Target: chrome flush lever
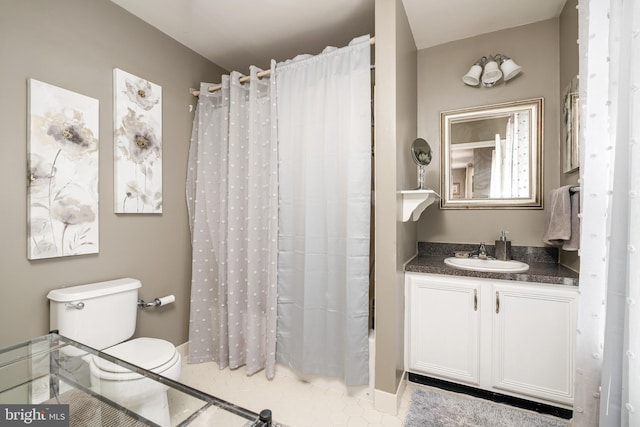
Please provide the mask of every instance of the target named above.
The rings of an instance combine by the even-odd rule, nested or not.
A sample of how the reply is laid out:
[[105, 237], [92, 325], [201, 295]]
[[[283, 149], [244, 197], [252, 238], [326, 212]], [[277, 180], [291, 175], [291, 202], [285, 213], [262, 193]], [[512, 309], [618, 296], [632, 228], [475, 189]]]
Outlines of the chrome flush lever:
[[83, 302], [68, 302], [70, 303], [65, 303], [65, 306], [74, 308], [80, 310], [84, 308], [85, 307], [85, 303]]

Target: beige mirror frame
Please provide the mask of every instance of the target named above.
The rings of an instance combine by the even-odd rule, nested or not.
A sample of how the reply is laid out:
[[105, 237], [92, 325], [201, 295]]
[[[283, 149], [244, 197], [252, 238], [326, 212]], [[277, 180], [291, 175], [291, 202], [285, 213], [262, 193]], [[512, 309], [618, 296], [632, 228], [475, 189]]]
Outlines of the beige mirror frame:
[[441, 209], [543, 209], [542, 189], [543, 185], [543, 98], [531, 99], [441, 112], [440, 119], [441, 160]]

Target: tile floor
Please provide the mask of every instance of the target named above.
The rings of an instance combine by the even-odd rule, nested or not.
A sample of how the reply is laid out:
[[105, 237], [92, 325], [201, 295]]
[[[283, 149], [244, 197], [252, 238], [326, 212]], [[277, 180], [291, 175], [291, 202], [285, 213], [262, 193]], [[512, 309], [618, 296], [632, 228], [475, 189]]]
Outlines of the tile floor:
[[382, 413], [375, 410], [371, 399], [363, 393], [352, 395], [329, 385], [325, 386], [302, 381], [286, 370], [277, 370], [275, 378], [271, 381], [267, 380], [262, 371], [248, 378], [242, 368], [234, 371], [228, 369], [219, 370], [218, 365], [212, 362], [200, 364], [186, 364], [183, 358], [183, 368], [180, 381], [190, 386], [232, 403], [256, 412], [266, 408], [271, 409], [276, 422], [291, 427], [342, 427], [347, 426], [370, 427], [401, 427], [409, 407], [413, 389], [420, 386], [409, 383], [402, 397], [399, 414], [395, 416]]
[[[325, 380], [309, 382], [300, 379], [288, 369], [277, 366], [275, 379], [267, 381], [263, 371], [248, 378], [242, 368], [233, 371], [229, 369], [220, 370], [215, 362], [188, 365], [183, 357], [180, 382], [257, 413], [264, 409], [271, 409], [275, 422], [286, 427], [402, 427], [411, 402], [411, 397], [415, 389], [425, 386], [408, 382], [401, 398], [399, 413], [395, 416], [379, 412], [374, 408], [369, 389], [363, 388], [355, 393], [347, 392], [344, 387], [336, 387], [335, 383]], [[247, 422], [213, 407], [196, 425], [211, 427], [243, 427]]]

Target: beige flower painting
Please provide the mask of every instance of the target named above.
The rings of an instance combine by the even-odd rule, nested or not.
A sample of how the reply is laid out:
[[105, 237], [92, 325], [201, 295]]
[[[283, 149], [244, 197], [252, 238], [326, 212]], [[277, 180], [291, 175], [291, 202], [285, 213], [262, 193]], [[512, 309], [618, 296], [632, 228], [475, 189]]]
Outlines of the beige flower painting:
[[28, 258], [32, 260], [57, 257], [98, 253], [99, 243], [98, 214], [98, 157], [99, 101], [95, 99], [30, 78], [29, 83], [29, 128], [28, 145], [29, 149], [27, 178], [28, 186]]
[[136, 213], [145, 214], [162, 213], [162, 106], [161, 87], [155, 84], [119, 69], [114, 69], [115, 113], [115, 129], [114, 133], [115, 143], [115, 213]]

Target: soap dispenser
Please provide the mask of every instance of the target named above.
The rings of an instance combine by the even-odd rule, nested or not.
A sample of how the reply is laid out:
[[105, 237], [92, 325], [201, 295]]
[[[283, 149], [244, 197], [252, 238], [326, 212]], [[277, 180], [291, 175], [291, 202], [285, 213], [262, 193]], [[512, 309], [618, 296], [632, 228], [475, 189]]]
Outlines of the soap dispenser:
[[495, 255], [496, 259], [501, 260], [511, 260], [511, 241], [507, 240], [506, 235], [508, 231], [501, 231], [499, 240], [495, 240]]

